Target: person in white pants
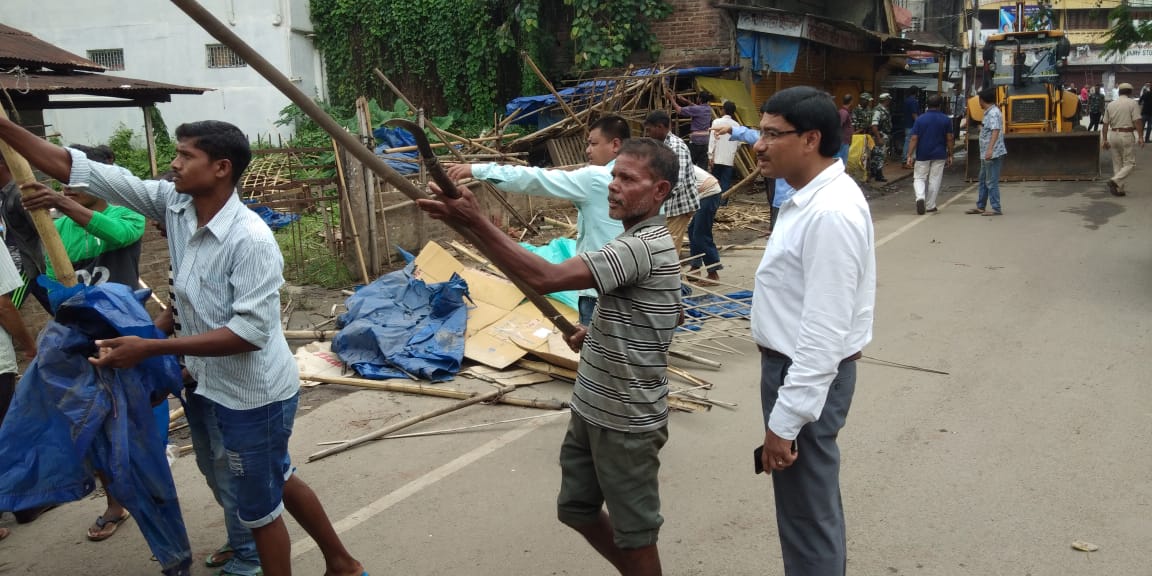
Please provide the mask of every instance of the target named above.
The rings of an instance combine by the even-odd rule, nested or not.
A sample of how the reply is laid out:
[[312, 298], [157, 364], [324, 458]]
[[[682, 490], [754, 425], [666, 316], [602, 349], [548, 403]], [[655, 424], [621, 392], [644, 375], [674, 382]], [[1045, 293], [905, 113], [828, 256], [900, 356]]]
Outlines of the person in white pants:
[[954, 140], [951, 120], [941, 111], [942, 97], [936, 93], [927, 99], [927, 111], [917, 118], [911, 130], [911, 135], [907, 153], [906, 165], [914, 167], [914, 187], [916, 198], [916, 209], [918, 214], [933, 213], [938, 211], [936, 203], [942, 180], [944, 168], [951, 165]]

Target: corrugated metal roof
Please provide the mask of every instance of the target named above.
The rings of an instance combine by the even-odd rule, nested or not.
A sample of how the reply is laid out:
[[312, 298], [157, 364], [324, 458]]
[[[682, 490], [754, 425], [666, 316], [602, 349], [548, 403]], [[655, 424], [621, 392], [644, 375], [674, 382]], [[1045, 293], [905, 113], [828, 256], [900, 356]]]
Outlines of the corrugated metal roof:
[[70, 69], [103, 72], [105, 68], [92, 61], [69, 52], [42, 40], [25, 31], [0, 24], [0, 62], [16, 64], [35, 70], [46, 68], [57, 70], [66, 70]]
[[46, 92], [54, 94], [82, 94], [129, 98], [136, 98], [144, 93], [181, 94], [201, 94], [210, 89], [177, 85], [85, 72], [63, 73], [43, 73], [0, 75], [0, 84], [10, 91], [23, 92]]

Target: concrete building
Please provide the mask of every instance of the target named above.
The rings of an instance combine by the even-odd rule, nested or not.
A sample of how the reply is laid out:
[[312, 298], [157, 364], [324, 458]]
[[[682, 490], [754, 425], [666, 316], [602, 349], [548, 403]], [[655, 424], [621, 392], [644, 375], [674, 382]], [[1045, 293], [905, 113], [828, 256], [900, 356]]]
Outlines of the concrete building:
[[[161, 82], [210, 88], [210, 92], [194, 97], [179, 96], [157, 106], [170, 129], [183, 122], [215, 118], [237, 125], [255, 141], [257, 134], [290, 136], [292, 127], [277, 127], [274, 123], [288, 100], [227, 48], [221, 45], [171, 3], [149, 0], [4, 0], [0, 13], [0, 22], [29, 32], [50, 43], [103, 65], [110, 73]], [[203, 5], [294, 81], [305, 93], [324, 98], [325, 84], [321, 60], [311, 40], [312, 29], [307, 0], [203, 0]], [[138, 111], [104, 110], [45, 110], [45, 121], [68, 142], [104, 142], [122, 124], [142, 134], [143, 121]]]

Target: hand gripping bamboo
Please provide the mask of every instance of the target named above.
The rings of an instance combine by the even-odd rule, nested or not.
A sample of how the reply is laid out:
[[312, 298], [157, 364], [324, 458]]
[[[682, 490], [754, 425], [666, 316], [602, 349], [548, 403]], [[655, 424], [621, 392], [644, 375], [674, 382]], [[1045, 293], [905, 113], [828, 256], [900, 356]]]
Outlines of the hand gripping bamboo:
[[[45, 248], [47, 258], [51, 263], [57, 282], [67, 287], [73, 286], [77, 283], [74, 269], [57, 230], [47, 209], [29, 210], [32, 221]], [[0, 150], [11, 173], [18, 186], [35, 183], [36, 179], [28, 162], [5, 142], [0, 139]], [[7, 119], [7, 113], [0, 106], [0, 117]]]

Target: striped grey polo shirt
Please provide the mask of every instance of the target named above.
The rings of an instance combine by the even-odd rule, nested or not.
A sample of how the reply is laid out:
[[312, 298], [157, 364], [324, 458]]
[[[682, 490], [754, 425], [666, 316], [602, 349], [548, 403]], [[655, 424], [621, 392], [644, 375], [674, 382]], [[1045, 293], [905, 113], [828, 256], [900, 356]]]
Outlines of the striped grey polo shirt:
[[667, 351], [680, 315], [680, 268], [674, 246], [663, 216], [657, 216], [635, 225], [599, 250], [579, 255], [592, 271], [600, 297], [582, 349], [571, 405], [572, 410], [588, 421], [604, 428], [633, 433], [655, 430], [665, 425], [668, 416], [667, 399]]

